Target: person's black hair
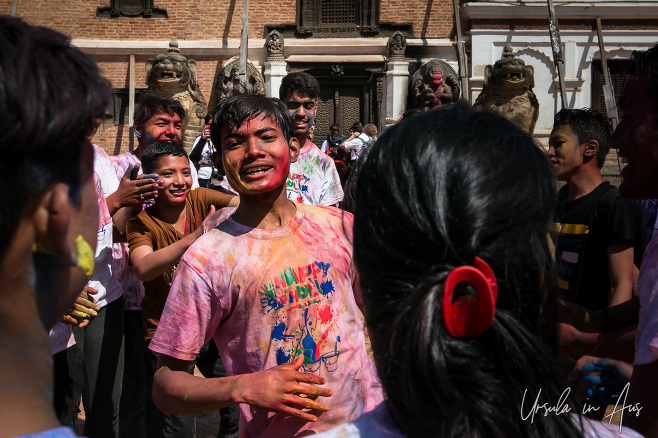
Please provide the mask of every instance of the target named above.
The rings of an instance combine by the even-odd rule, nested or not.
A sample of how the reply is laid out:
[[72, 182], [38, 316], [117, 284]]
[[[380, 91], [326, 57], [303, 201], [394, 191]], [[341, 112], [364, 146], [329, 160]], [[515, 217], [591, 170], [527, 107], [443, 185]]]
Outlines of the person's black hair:
[[646, 70], [649, 74], [650, 82], [650, 92], [654, 100], [658, 101], [658, 43], [646, 51], [633, 51], [632, 56], [631, 75], [637, 75]]
[[599, 168], [603, 167], [606, 157], [609, 152], [609, 142], [612, 132], [611, 125], [603, 114], [590, 108], [574, 109], [563, 108], [554, 117], [554, 127], [561, 126], [569, 126], [571, 130], [576, 136], [580, 145], [590, 140], [597, 140], [599, 147], [596, 156], [597, 163]]
[[276, 124], [280, 129], [286, 141], [290, 141], [293, 133], [292, 123], [287, 114], [287, 109], [281, 100], [256, 94], [239, 94], [221, 100], [214, 111], [215, 115], [210, 127], [211, 135], [211, 139], [216, 148], [220, 149], [222, 147], [221, 134], [221, 129], [225, 124], [231, 129], [238, 128], [244, 123], [259, 117], [263, 119], [268, 118], [273, 118]]
[[154, 116], [159, 114], [178, 115], [182, 122], [185, 118], [185, 110], [181, 103], [170, 97], [147, 92], [141, 95], [138, 104], [135, 109], [134, 118], [134, 124], [139, 130], [143, 129], [145, 124]]
[[411, 118], [424, 113], [424, 109], [416, 108], [412, 108], [407, 110], [402, 114], [400, 121], [407, 120]]
[[320, 92], [320, 85], [316, 78], [305, 72], [298, 72], [294, 73], [291, 73], [285, 76], [282, 80], [279, 91], [279, 98], [284, 101], [287, 97], [295, 92], [302, 96], [306, 96], [316, 100]]
[[183, 157], [188, 158], [186, 151], [178, 144], [171, 142], [155, 142], [146, 147], [142, 155], [141, 160], [142, 169], [145, 174], [153, 173], [153, 171], [157, 166], [159, 160], [167, 156]]
[[359, 132], [359, 133], [363, 132], [363, 127], [362, 123], [358, 122], [356, 122], [351, 126], [350, 131], [355, 132]]
[[94, 59], [73, 46], [69, 37], [47, 28], [30, 26], [18, 18], [5, 16], [0, 18], [0, 125], [0, 184], [7, 189], [0, 207], [0, 258], [4, 257], [22, 215], [29, 203], [54, 181], [69, 184], [71, 200], [78, 203], [81, 187], [80, 158], [85, 144], [89, 147], [87, 138], [94, 130], [93, 119], [102, 117], [110, 101], [109, 84], [101, 75]]
[[[541, 390], [541, 400], [558, 400], [566, 386], [562, 386], [562, 369], [556, 358], [557, 330], [557, 301], [553, 257], [547, 236], [555, 202], [554, 176], [545, 153], [509, 121], [491, 113], [475, 112], [460, 102], [450, 107], [431, 111], [395, 125], [385, 131], [372, 148], [359, 176], [354, 217], [354, 257], [366, 310], [365, 316], [377, 370], [386, 395], [386, 407], [397, 425], [408, 436], [489, 437], [574, 437], [583, 434], [568, 416], [536, 415], [533, 422], [521, 420], [520, 407], [526, 388], [525, 415]], [[468, 339], [453, 338], [445, 328], [442, 315], [443, 284], [448, 274], [459, 265], [472, 265], [476, 256], [488, 263], [497, 277], [498, 295], [493, 324], [484, 334]], [[476, 294], [471, 285], [462, 282], [456, 293]]]
[[340, 125], [335, 123], [330, 126], [329, 134], [328, 132], [327, 138], [332, 137], [337, 137], [341, 135]]

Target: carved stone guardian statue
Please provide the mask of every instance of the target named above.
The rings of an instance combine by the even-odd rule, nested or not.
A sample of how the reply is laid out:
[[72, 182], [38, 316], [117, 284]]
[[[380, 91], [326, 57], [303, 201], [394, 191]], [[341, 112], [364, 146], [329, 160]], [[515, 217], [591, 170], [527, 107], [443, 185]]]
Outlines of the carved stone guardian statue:
[[417, 108], [432, 109], [454, 103], [459, 99], [460, 93], [459, 83], [456, 72], [445, 62], [437, 59], [432, 59], [420, 67], [413, 75], [411, 79], [411, 90], [410, 94], [412, 107]]
[[283, 51], [284, 43], [284, 39], [281, 33], [276, 30], [272, 30], [268, 35], [265, 43], [268, 53], [267, 61], [284, 60]]
[[244, 86], [240, 84], [239, 75], [239, 56], [235, 56], [228, 60], [217, 77], [214, 88], [215, 95], [218, 103], [222, 99], [228, 97], [233, 96], [235, 91], [241, 90], [241, 92], [261, 94], [266, 94], [265, 83], [261, 74], [251, 61], [247, 60], [247, 67], [246, 82]]
[[533, 91], [534, 85], [534, 67], [526, 65], [524, 61], [514, 56], [511, 45], [507, 44], [501, 59], [495, 62], [493, 66], [489, 65], [485, 66], [485, 81], [482, 91], [474, 103], [474, 107], [487, 109], [498, 113], [514, 123], [521, 129], [532, 136], [539, 113], [539, 103]]
[[150, 92], [171, 97], [180, 102], [185, 109], [186, 115], [183, 126], [182, 146], [189, 152], [196, 136], [202, 133], [204, 126], [204, 118], [207, 113], [207, 103], [199, 88], [197, 80], [197, 63], [192, 60], [187, 60], [184, 56], [180, 55], [177, 40], [173, 37], [169, 44], [169, 48], [166, 54], [158, 55], [146, 62], [146, 83]]

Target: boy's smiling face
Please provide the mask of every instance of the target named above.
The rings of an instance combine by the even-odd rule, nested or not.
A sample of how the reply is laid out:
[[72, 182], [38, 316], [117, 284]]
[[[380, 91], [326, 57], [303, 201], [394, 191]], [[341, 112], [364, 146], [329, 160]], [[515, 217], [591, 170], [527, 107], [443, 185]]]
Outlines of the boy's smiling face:
[[192, 187], [193, 181], [188, 157], [182, 156], [167, 155], [159, 159], [152, 173], [158, 173], [158, 180], [164, 180], [163, 187], [158, 190], [157, 204], [164, 203], [171, 205], [179, 205], [185, 202], [186, 197]]
[[296, 91], [284, 98], [284, 102], [287, 107], [289, 116], [293, 124], [293, 131], [295, 136], [304, 135], [308, 134], [309, 130], [313, 125], [317, 110], [317, 98], [313, 99], [307, 95], [301, 95]]
[[277, 190], [284, 189], [289, 172], [290, 163], [295, 161], [299, 152], [299, 146], [297, 141], [294, 137], [288, 142], [274, 119], [258, 115], [253, 119], [244, 121], [241, 126], [229, 129], [228, 125], [222, 126], [220, 131], [221, 139], [221, 150], [223, 166], [231, 186], [241, 195], [248, 195], [263, 194]]

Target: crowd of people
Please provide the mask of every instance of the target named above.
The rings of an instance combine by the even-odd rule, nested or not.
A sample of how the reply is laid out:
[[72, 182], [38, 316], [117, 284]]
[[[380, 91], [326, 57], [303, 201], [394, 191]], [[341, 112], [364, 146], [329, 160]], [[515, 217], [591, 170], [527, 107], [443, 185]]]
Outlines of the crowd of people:
[[[658, 317], [658, 245], [656, 211], [658, 184], [658, 46], [633, 54], [634, 69], [623, 93], [624, 119], [613, 133], [605, 117], [590, 109], [563, 109], [556, 114], [547, 153], [510, 122], [492, 113], [475, 111], [463, 102], [425, 112], [410, 112], [378, 137], [375, 125], [354, 124], [345, 138], [334, 125], [321, 149], [311, 142], [320, 83], [308, 73], [291, 73], [283, 79], [278, 98], [245, 93], [222, 99], [206, 119], [207, 127], [189, 156], [180, 145], [185, 110], [173, 99], [144, 93], [135, 111], [136, 150], [112, 157], [92, 142], [110, 98], [110, 88], [93, 59], [72, 46], [67, 36], [8, 17], [0, 17], [0, 86], [2, 177], [8, 196], [0, 208], [0, 437], [73, 438], [80, 399], [86, 412], [85, 437], [194, 437], [196, 414], [219, 410], [221, 421], [218, 437], [294, 436], [351, 437], [453, 436], [610, 437], [658, 436]], [[600, 170], [611, 147], [627, 160], [619, 190], [604, 181]], [[214, 167], [225, 180], [224, 190], [211, 190]], [[373, 363], [366, 347], [366, 328], [371, 340]], [[344, 178], [336, 154], [343, 150]]]

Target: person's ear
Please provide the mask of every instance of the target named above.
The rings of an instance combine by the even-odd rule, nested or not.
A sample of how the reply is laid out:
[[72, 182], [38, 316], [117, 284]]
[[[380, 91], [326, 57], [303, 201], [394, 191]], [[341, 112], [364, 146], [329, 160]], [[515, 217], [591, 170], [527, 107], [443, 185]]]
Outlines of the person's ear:
[[299, 154], [301, 148], [300, 147], [299, 141], [293, 136], [289, 141], [290, 161], [292, 163], [296, 162], [298, 158]]
[[223, 167], [223, 162], [222, 157], [220, 153], [216, 151], [212, 153], [211, 158], [212, 161], [216, 169], [218, 174], [225, 178], [226, 174]]
[[137, 125], [133, 125], [133, 131], [135, 135], [138, 139], [141, 138], [142, 134], [141, 130], [140, 129]]
[[57, 183], [50, 188], [45, 194], [41, 200], [34, 217], [35, 235], [35, 246], [38, 251], [48, 253], [57, 257], [67, 264], [73, 263], [74, 257], [73, 252], [67, 240], [68, 230], [70, 225], [72, 205], [69, 196], [69, 185], [62, 183]]
[[589, 158], [595, 157], [599, 149], [599, 145], [598, 141], [594, 140], [589, 140], [589, 141], [585, 143], [585, 147], [583, 151], [583, 157], [591, 157]]

